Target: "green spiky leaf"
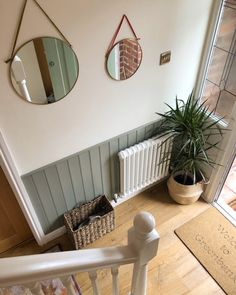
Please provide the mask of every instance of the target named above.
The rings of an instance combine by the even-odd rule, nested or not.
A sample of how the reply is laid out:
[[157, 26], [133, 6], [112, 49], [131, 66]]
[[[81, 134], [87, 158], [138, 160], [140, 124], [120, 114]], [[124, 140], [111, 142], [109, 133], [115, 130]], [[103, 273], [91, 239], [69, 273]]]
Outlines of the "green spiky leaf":
[[156, 134], [158, 139], [162, 134], [167, 135], [170, 137], [174, 137], [173, 151], [170, 160], [170, 155], [167, 153], [161, 161], [169, 161], [173, 171], [174, 172], [181, 170], [192, 175], [195, 183], [200, 175], [204, 180], [205, 178], [202, 166], [206, 165], [212, 167], [218, 164], [210, 157], [211, 150], [220, 150], [219, 145], [222, 137], [227, 128], [222, 128], [219, 123], [225, 118], [214, 120], [212, 118], [213, 113], [206, 104], [206, 101], [200, 102], [200, 99], [195, 99], [193, 91], [189, 96], [186, 102], [176, 97], [175, 100], [175, 106], [173, 107], [166, 103], [168, 109], [164, 114], [160, 113], [156, 113], [161, 117], [161, 123]]

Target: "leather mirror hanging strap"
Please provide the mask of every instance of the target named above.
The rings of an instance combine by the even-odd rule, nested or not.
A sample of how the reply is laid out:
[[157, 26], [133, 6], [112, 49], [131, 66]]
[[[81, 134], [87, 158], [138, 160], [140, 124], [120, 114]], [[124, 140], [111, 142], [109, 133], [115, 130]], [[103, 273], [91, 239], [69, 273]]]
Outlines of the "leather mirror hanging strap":
[[24, 14], [27, 2], [27, 0], [25, 0], [22, 10], [20, 17], [20, 18], [16, 34], [12, 50], [10, 57], [10, 58], [5, 61], [5, 63], [6, 63], [10, 62], [13, 58], [14, 53], [16, 44], [18, 37], [20, 29]]
[[122, 24], [125, 18], [132, 32], [135, 37], [136, 40], [140, 40], [140, 38], [138, 38], [128, 18], [125, 14], [122, 17], [120, 22], [112, 39], [107, 50], [106, 55], [107, 57], [109, 53], [114, 44], [118, 34], [121, 28]]
[[[13, 60], [16, 45], [20, 30], [24, 14], [27, 2], [29, 1], [27, 0], [25, 0], [21, 13], [17, 30], [13, 46], [10, 58], [5, 61], [5, 63], [7, 63]], [[36, 0], [33, 0], [34, 2], [41, 11], [47, 18], [50, 22], [55, 28], [65, 41], [71, 46], [71, 45], [67, 39], [64, 35], [59, 29], [56, 25], [51, 19], [45, 11], [39, 4]]]

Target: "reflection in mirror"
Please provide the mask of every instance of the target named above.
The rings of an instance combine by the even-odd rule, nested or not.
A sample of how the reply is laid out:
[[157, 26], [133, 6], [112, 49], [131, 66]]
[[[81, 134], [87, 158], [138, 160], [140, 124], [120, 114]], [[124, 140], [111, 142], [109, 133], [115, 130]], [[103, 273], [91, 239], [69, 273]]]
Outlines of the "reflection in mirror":
[[78, 60], [74, 52], [70, 46], [62, 40], [52, 37], [43, 37], [34, 39], [24, 44], [16, 53], [11, 63], [10, 70], [11, 81], [14, 88], [19, 95], [26, 100], [32, 103], [39, 104], [46, 104], [55, 102], [66, 96], [71, 90], [77, 81], [79, 70]]
[[136, 72], [139, 67], [141, 63], [142, 57], [142, 50], [137, 40], [133, 39], [123, 39], [115, 44], [112, 48], [108, 54], [108, 57], [106, 62], [106, 66], [108, 73], [113, 79], [118, 80], [125, 80], [131, 77]]

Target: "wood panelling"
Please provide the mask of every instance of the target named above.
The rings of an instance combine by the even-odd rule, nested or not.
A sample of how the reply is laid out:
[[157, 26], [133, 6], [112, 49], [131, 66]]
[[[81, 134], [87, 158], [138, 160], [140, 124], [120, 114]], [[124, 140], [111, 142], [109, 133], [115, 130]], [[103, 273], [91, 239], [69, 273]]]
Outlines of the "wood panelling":
[[141, 127], [97, 145], [54, 163], [53, 163], [22, 176], [22, 179], [28, 192], [38, 217], [45, 233], [49, 233], [63, 224], [62, 214], [79, 204], [88, 201], [101, 194], [105, 194], [112, 200], [114, 193], [119, 193], [119, 162], [117, 154], [119, 151], [131, 146], [152, 136], [153, 131], [158, 127], [158, 121]]

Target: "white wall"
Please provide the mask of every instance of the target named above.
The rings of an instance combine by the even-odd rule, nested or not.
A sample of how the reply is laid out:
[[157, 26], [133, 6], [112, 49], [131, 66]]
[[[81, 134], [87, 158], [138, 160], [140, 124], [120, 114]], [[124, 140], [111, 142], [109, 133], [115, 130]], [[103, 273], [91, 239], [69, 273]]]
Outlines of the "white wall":
[[[2, 61], [0, 66], [0, 83], [1, 87], [0, 106], [0, 128], [11, 150], [20, 174], [23, 174], [76, 152], [156, 119], [155, 111], [161, 112], [165, 110], [164, 102], [172, 103], [176, 94], [184, 99], [191, 91], [195, 83], [210, 12], [213, 0], [151, 0], [147, 1], [123, 0], [116, 1], [106, 0], [76, 0], [63, 0], [39, 1], [49, 15], [70, 41], [78, 57], [80, 69], [79, 78], [74, 88], [66, 98], [56, 103], [49, 105], [34, 105], [26, 102], [17, 96], [11, 86], [8, 74], [10, 68], [3, 61], [9, 57], [13, 43], [22, 1], [9, 0], [1, 2], [0, 19], [0, 57]], [[128, 16], [137, 34], [141, 38], [140, 43], [143, 50], [143, 61], [137, 73], [130, 79], [118, 82], [109, 78], [104, 69], [105, 56], [106, 50], [124, 12]], [[32, 1], [29, 1], [18, 41], [19, 45], [31, 38], [41, 36], [58, 36], [56, 31], [42, 14]], [[160, 53], [167, 50], [172, 50], [172, 58], [171, 63], [163, 66], [158, 66]], [[126, 28], [120, 36], [128, 37], [132, 36], [125, 23]]]

